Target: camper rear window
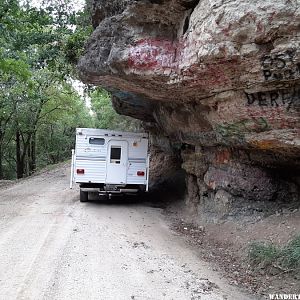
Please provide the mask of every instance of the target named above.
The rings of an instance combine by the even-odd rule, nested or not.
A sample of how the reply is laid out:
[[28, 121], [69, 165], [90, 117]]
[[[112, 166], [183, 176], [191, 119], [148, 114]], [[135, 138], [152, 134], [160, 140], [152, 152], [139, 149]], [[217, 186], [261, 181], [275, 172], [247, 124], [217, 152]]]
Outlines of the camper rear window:
[[105, 139], [103, 138], [96, 138], [92, 137], [90, 138], [89, 139], [89, 144], [100, 145], [104, 145], [105, 143]]
[[111, 149], [111, 153], [110, 157], [111, 155], [110, 159], [113, 160], [120, 160], [121, 158], [121, 147], [112, 146]]

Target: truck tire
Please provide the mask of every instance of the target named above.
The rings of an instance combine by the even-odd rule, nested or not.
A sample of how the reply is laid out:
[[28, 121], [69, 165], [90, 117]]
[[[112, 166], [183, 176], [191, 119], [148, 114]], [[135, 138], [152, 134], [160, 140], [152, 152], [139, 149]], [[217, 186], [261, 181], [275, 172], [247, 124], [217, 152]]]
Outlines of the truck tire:
[[83, 192], [85, 191], [80, 190], [80, 202], [87, 202], [88, 200], [88, 192]]

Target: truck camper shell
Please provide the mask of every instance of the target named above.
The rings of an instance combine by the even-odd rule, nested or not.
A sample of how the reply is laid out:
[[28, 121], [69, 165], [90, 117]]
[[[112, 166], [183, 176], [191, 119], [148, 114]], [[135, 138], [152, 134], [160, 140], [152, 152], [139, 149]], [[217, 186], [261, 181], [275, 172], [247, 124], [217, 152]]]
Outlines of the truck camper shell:
[[135, 194], [141, 192], [148, 191], [149, 174], [148, 133], [139, 133], [125, 132], [101, 129], [85, 128], [76, 128], [76, 141], [75, 150], [72, 150], [71, 177], [70, 184], [71, 189], [73, 182], [80, 184], [80, 201], [84, 202], [88, 200], [88, 192], [94, 192], [111, 196], [113, 194]]

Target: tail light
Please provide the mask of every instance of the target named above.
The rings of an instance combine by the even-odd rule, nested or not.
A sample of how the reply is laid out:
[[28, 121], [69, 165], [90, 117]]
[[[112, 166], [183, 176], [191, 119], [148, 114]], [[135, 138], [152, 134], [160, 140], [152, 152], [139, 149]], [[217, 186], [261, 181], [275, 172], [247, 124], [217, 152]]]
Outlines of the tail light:
[[85, 172], [85, 170], [83, 169], [78, 169], [76, 170], [77, 174], [84, 174]]
[[143, 171], [137, 171], [137, 176], [144, 176], [145, 174], [145, 172]]

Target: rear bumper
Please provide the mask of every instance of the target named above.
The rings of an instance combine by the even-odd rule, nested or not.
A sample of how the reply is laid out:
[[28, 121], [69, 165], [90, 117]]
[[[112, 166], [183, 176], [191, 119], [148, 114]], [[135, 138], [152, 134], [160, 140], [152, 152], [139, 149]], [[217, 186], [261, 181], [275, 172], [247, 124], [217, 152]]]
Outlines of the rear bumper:
[[80, 188], [81, 191], [86, 192], [98, 193], [102, 195], [109, 194], [135, 194], [139, 192], [140, 190], [136, 188], [122, 188], [115, 190], [117, 189], [106, 189], [87, 187], [84, 187]]
[[104, 191], [100, 191], [99, 194], [105, 195], [106, 194], [135, 194], [139, 192], [139, 190], [137, 189], [121, 189], [119, 190], [114, 190], [110, 191], [108, 190]]
[[87, 183], [81, 183], [80, 186], [80, 191], [85, 192], [98, 193], [103, 195], [108, 194], [135, 194], [146, 191], [146, 185], [132, 184], [121, 184], [123, 185], [117, 184], [107, 184]]

